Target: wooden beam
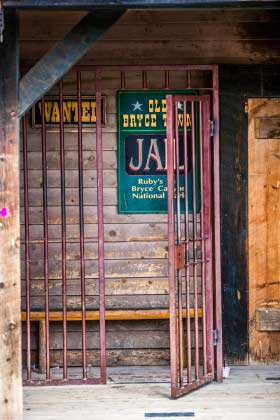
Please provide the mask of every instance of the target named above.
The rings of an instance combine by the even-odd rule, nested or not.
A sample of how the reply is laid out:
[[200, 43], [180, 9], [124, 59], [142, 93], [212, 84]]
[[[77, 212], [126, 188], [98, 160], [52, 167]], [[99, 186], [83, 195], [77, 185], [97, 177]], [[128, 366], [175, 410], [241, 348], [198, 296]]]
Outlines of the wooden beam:
[[21, 335], [20, 278], [20, 254], [19, 250], [20, 238], [19, 198], [19, 122], [16, 111], [17, 107], [19, 73], [18, 24], [16, 13], [12, 11], [5, 11], [5, 21], [4, 42], [0, 46], [0, 170], [0, 295], [0, 414], [1, 419], [10, 420], [22, 420]]
[[32, 105], [36, 102], [54, 86], [71, 68], [79, 60], [91, 49], [96, 41], [124, 14], [125, 10], [118, 10], [110, 11], [98, 10], [85, 16], [72, 30], [47, 53], [42, 58], [20, 81], [19, 96], [19, 115], [22, 115], [30, 109]]
[[232, 7], [230, 8], [238, 7], [238, 8], [242, 7], [250, 9], [261, 8], [279, 8], [280, 6], [278, 0], [203, 0], [123, 0], [62, 0], [54, 2], [53, 0], [4, 0], [5, 7], [24, 9], [71, 9], [82, 10], [95, 8], [114, 7], [145, 8], [157, 8], [188, 7], [192, 8], [203, 7]]
[[[144, 310], [107, 310], [105, 314], [106, 321], [135, 320], [140, 320], [163, 319], [169, 319], [169, 309], [160, 309]], [[68, 311], [67, 314], [67, 321], [81, 321], [82, 317], [82, 313], [79, 311]], [[45, 312], [40, 311], [36, 312], [35, 311], [30, 313], [30, 317], [31, 321], [41, 321], [45, 319]], [[49, 321], [63, 321], [63, 313], [60, 311], [51, 311], [49, 314]], [[99, 311], [86, 311], [86, 317], [87, 321], [99, 321]], [[26, 321], [26, 312], [22, 312], [21, 317], [22, 317], [22, 321]], [[194, 319], [194, 310], [190, 308], [190, 317]], [[200, 307], [198, 310], [198, 316], [202, 318], [202, 310]], [[186, 310], [183, 310], [182, 315], [184, 319], [186, 316]]]

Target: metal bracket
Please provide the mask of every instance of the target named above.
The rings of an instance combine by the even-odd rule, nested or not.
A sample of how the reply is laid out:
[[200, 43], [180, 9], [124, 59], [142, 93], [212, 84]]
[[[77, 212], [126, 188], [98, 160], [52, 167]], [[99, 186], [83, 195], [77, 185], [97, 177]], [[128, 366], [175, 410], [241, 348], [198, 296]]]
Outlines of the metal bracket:
[[214, 121], [209, 120], [211, 121], [209, 121], [210, 127], [210, 137], [214, 137], [214, 127], [215, 129], [214, 125]]
[[219, 341], [219, 331], [218, 329], [214, 329], [213, 332], [213, 346], [217, 346], [217, 345]]
[[4, 7], [3, 0], [0, 0], [0, 43], [3, 43], [4, 24]]
[[175, 266], [177, 270], [183, 269], [185, 266], [185, 248], [184, 244], [180, 244], [175, 246], [175, 257], [176, 261], [175, 262]]

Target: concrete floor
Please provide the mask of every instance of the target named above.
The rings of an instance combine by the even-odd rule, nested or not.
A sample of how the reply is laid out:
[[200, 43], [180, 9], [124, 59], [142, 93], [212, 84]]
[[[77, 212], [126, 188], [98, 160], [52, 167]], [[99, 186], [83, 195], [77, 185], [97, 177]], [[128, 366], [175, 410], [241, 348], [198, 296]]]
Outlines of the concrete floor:
[[[228, 378], [221, 384], [213, 383], [177, 400], [169, 400], [169, 385], [165, 383], [122, 383], [116, 383], [112, 382], [107, 385], [85, 386], [46, 387], [24, 387], [24, 420], [141, 420], [148, 418], [146, 413], [164, 413], [177, 412], [185, 413], [194, 412], [194, 419], [216, 420], [280, 420], [280, 379], [280, 365], [276, 366], [254, 367], [233, 367]], [[265, 378], [274, 378], [277, 380], [269, 380]]]

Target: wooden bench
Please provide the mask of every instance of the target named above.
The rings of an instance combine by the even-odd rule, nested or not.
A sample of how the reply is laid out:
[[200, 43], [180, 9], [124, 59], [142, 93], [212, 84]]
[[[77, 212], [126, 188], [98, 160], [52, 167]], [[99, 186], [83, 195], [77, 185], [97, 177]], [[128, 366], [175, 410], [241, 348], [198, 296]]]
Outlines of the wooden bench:
[[[144, 310], [105, 310], [105, 320], [110, 321], [153, 320], [160, 320], [169, 319], [169, 309], [152, 309]], [[46, 345], [45, 326], [45, 311], [30, 311], [30, 321], [32, 322], [36, 321], [39, 322], [39, 370], [44, 374], [46, 370], [45, 361], [45, 349]], [[63, 321], [63, 311], [49, 311], [49, 322], [56, 322]], [[67, 311], [67, 321], [82, 321], [82, 311]], [[99, 321], [99, 311], [86, 311], [86, 321]], [[26, 310], [21, 313], [21, 320], [26, 322]], [[194, 309], [190, 309], [190, 317], [194, 319]], [[198, 308], [198, 316], [202, 318], [202, 309]], [[182, 316], [186, 319], [186, 310], [183, 310]]]

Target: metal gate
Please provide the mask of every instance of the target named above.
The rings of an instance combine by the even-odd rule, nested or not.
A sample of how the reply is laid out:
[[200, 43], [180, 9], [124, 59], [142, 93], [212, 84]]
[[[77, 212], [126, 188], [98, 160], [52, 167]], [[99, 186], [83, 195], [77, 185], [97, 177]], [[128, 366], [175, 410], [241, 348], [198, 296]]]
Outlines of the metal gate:
[[[102, 128], [102, 101], [107, 67], [78, 66], [72, 69], [75, 81], [71, 91], [78, 105], [76, 110], [77, 124], [71, 134], [77, 147], [72, 153], [76, 155], [75, 202], [76, 213], [68, 210], [67, 191], [74, 186], [67, 173], [66, 160], [68, 134], [62, 117], [57, 127], [56, 147], [52, 149], [54, 140], [43, 119], [39, 130], [40, 140], [32, 138], [27, 115], [22, 118], [22, 181], [23, 199], [22, 264], [23, 280], [22, 319], [25, 323], [24, 352], [24, 381], [28, 385], [106, 383], [105, 291], [104, 243]], [[210, 167], [209, 131], [208, 118], [215, 119], [216, 125], [212, 154], [217, 157], [219, 153], [218, 140], [218, 66], [205, 65], [163, 66], [109, 66], [119, 74], [119, 89], [149, 89], [149, 72], [161, 74], [167, 94], [172, 87], [170, 79], [176, 79], [176, 72], [183, 74], [186, 89], [203, 96], [168, 98], [168, 116], [169, 166], [168, 173], [169, 193], [179, 186], [182, 176], [178, 164], [174, 175], [172, 160], [184, 161], [185, 156], [179, 143], [192, 143], [193, 131], [201, 127], [199, 148], [201, 148], [200, 159], [195, 165], [202, 165], [203, 170], [192, 172], [185, 168], [186, 181], [193, 175], [194, 189], [199, 178], [201, 185], [201, 200], [193, 203], [195, 211], [189, 216], [187, 211], [182, 212], [182, 201], [175, 203], [169, 194], [169, 264], [170, 274], [172, 395], [176, 396], [212, 379], [215, 372], [216, 379], [221, 379], [221, 340], [214, 349], [209, 345], [213, 327], [220, 329], [220, 299], [219, 210], [219, 166], [217, 161], [213, 171]], [[82, 113], [82, 92], [87, 93], [86, 74], [94, 75], [93, 87], [96, 99], [96, 125], [91, 138], [96, 145], [95, 154], [96, 170], [94, 178], [87, 179], [84, 175], [84, 161]], [[93, 239], [97, 245], [96, 260], [96, 289], [94, 304], [88, 300], [87, 289], [86, 222], [85, 203], [87, 199], [97, 207], [92, 224], [97, 224], [97, 233]], [[75, 252], [76, 292], [76, 301], [68, 303], [72, 260], [68, 255], [71, 240], [68, 236], [73, 217], [78, 228], [75, 232], [75, 242], [78, 248]], [[81, 348], [78, 370], [72, 371], [71, 350], [69, 346], [69, 325], [72, 320], [81, 322], [82, 328], [77, 334]], [[204, 316], [200, 317], [199, 284], [195, 282], [194, 295], [194, 306], [188, 301], [190, 282], [186, 282], [186, 309], [183, 302], [184, 269], [188, 280], [193, 269], [195, 279], [200, 278], [200, 268], [202, 272], [203, 301], [202, 310]], [[199, 117], [200, 124], [192, 126], [192, 133], [186, 125], [180, 128], [174, 123], [178, 110], [173, 107], [180, 101], [184, 103], [181, 113], [185, 114], [189, 108]], [[191, 341], [190, 329], [192, 322], [189, 315], [194, 316], [195, 370], [193, 379], [190, 345], [187, 344], [187, 385], [184, 381], [184, 339]], [[98, 336], [95, 340], [96, 355], [95, 366], [100, 366], [92, 369], [89, 352], [88, 321], [98, 321]], [[58, 358], [53, 357], [52, 326], [56, 321], [60, 328], [62, 351]], [[56, 88], [60, 115], [63, 115], [63, 103], [69, 92], [68, 82], [63, 79]], [[30, 144], [38, 153], [35, 169], [30, 167], [29, 156]], [[85, 197], [83, 185], [88, 183], [96, 188], [96, 197]], [[192, 222], [195, 227], [195, 238], [186, 241], [181, 229], [186, 229], [186, 239]], [[201, 319], [203, 327], [203, 357], [200, 361], [199, 340]], [[137, 72], [142, 85], [133, 86], [129, 77], [132, 72]], [[52, 174], [49, 150], [55, 151], [54, 155], [56, 174]], [[52, 213], [53, 187], [57, 189], [55, 214]], [[47, 101], [42, 98], [39, 105], [43, 116]], [[186, 148], [186, 161], [192, 162], [191, 149]], [[55, 265], [58, 276], [52, 277], [51, 264]], [[213, 305], [213, 320], [208, 316], [210, 305]], [[203, 256], [200, 256], [197, 245], [201, 242]], [[175, 158], [172, 136], [176, 139]], [[203, 359], [203, 373], [199, 367]], [[190, 258], [184, 263], [184, 254]], [[36, 352], [36, 336], [39, 341]], [[186, 318], [185, 331], [182, 324]], [[58, 252], [53, 258], [55, 248]], [[180, 264], [175, 267], [175, 260]], [[213, 240], [213, 253], [211, 235]]]
[[170, 296], [170, 339], [171, 361], [171, 396], [175, 398], [187, 393], [207, 383], [214, 379], [214, 342], [216, 330], [214, 326], [214, 307], [213, 244], [213, 197], [212, 180], [210, 96], [171, 96], [167, 97], [168, 191], [168, 235], [169, 257], [168, 261]]

